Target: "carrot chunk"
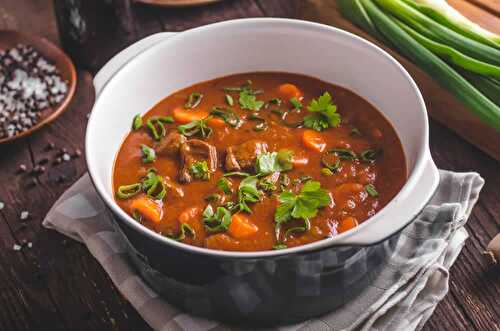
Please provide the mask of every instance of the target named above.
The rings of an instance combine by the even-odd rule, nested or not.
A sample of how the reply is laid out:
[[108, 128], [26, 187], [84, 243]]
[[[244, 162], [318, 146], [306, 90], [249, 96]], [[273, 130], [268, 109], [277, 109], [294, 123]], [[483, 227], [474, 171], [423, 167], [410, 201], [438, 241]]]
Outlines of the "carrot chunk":
[[160, 204], [146, 197], [139, 197], [132, 201], [130, 206], [132, 210], [140, 213], [143, 217], [152, 222], [158, 223], [162, 220], [163, 212]]
[[225, 122], [222, 118], [214, 117], [208, 121], [209, 126], [218, 127], [223, 127], [227, 124]]
[[254, 224], [243, 214], [238, 213], [233, 215], [231, 219], [231, 223], [229, 227], [228, 232], [233, 238], [239, 239], [248, 237], [252, 235], [258, 231], [258, 227]]
[[339, 223], [337, 229], [337, 231], [339, 234], [347, 231], [358, 226], [358, 222], [356, 218], [352, 217], [344, 217]]
[[207, 111], [203, 110], [188, 110], [181, 108], [175, 108], [173, 112], [173, 114], [175, 121], [182, 124], [186, 124], [191, 122], [193, 121], [200, 120], [205, 118], [209, 115]]
[[287, 83], [279, 86], [279, 90], [280, 94], [281, 94], [288, 99], [295, 98], [299, 99], [303, 97], [303, 95], [299, 88], [295, 85], [293, 84]]
[[312, 130], [305, 130], [303, 133], [302, 139], [305, 146], [314, 151], [319, 152], [323, 152], [326, 147], [326, 143], [321, 134], [316, 131]]

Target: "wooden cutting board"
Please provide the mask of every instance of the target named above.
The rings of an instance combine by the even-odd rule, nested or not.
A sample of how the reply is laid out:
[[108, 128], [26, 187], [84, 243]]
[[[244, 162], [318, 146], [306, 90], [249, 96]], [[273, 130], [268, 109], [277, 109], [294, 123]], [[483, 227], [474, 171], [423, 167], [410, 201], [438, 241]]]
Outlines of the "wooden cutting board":
[[[353, 33], [371, 41], [380, 46], [391, 54], [402, 64], [415, 80], [424, 97], [429, 114], [432, 118], [449, 128], [500, 162], [500, 133], [489, 127], [478, 119], [453, 95], [442, 87], [429, 75], [411, 62], [388, 47], [382, 44], [346, 19], [341, 15], [335, 0], [308, 0], [302, 2], [301, 14], [303, 19], [319, 22], [331, 25]], [[500, 0], [446, 0], [466, 16], [494, 32], [500, 33]]]

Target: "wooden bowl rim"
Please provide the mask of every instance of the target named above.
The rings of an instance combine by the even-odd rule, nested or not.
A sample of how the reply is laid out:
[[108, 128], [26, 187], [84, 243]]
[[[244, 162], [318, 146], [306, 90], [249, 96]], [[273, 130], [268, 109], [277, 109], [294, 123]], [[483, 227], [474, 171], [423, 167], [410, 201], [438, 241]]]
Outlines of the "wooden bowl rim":
[[[77, 76], [75, 67], [69, 56], [56, 45], [44, 37], [33, 34], [29, 34], [14, 30], [0, 30], [0, 36], [4, 34], [13, 34], [20, 43], [24, 43], [28, 45], [32, 45], [39, 52], [44, 56], [44, 50], [50, 49], [60, 57], [62, 63], [69, 69], [70, 75], [68, 83], [69, 85], [67, 94], [61, 103], [39, 122], [29, 129], [14, 136], [0, 139], [0, 144], [7, 143], [30, 135], [52, 122], [62, 114], [66, 109], [73, 98], [76, 90]], [[48, 59], [55, 62], [53, 58]], [[59, 66], [59, 71], [61, 71]]]

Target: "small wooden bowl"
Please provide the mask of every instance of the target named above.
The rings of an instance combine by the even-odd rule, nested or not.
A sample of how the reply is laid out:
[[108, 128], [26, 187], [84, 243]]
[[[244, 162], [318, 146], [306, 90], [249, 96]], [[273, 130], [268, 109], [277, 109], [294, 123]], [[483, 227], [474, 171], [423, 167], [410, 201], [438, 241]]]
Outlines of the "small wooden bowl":
[[170, 7], [184, 7], [200, 5], [208, 4], [220, 1], [222, 0], [136, 0], [134, 1], [138, 2], [155, 6]]
[[77, 79], [75, 67], [69, 57], [59, 48], [47, 39], [38, 36], [10, 30], [0, 30], [0, 49], [4, 50], [15, 46], [19, 44], [31, 45], [44, 57], [53, 62], [59, 71], [62, 79], [68, 83], [68, 90], [64, 99], [55, 107], [48, 108], [42, 112], [38, 123], [26, 131], [24, 131], [12, 137], [4, 138], [0, 138], [0, 144], [6, 143], [29, 135], [55, 120], [67, 107], [74, 95], [76, 88]]

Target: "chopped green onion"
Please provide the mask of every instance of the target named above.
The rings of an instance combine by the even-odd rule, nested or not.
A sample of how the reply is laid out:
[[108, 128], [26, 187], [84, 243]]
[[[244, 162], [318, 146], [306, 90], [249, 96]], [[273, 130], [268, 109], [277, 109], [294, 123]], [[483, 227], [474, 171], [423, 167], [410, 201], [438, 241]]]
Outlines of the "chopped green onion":
[[142, 118], [140, 114], [136, 114], [133, 119], [133, 123], [132, 126], [133, 130], [137, 130], [141, 128], [143, 124]]
[[277, 244], [273, 246], [274, 251], [275, 250], [279, 250], [286, 249], [287, 247], [287, 245], [283, 243], [277, 243]]
[[332, 176], [334, 174], [333, 171], [328, 168], [322, 168], [321, 170], [321, 174], [325, 176]]
[[286, 231], [284, 237], [286, 238], [295, 233], [301, 233], [309, 231], [311, 227], [311, 224], [308, 218], [304, 218], [303, 220], [304, 224], [303, 226], [299, 226], [290, 228]]
[[350, 132], [350, 135], [353, 136], [362, 136], [362, 134], [359, 129], [355, 128], [352, 128]]
[[141, 192], [141, 185], [140, 183], [136, 183], [134, 184], [119, 186], [116, 193], [118, 198], [121, 199], [127, 199], [131, 197], [136, 195]]
[[246, 177], [250, 176], [250, 174], [245, 172], [235, 171], [233, 172], [229, 172], [224, 174], [223, 177], [238, 176], [242, 177]]
[[248, 120], [257, 121], [261, 122], [257, 124], [253, 129], [254, 131], [259, 132], [264, 131], [268, 129], [268, 125], [265, 119], [259, 116], [255, 113], [253, 113], [248, 116]]
[[[324, 166], [333, 173], [334, 172], [338, 171], [339, 167], [340, 169], [341, 161], [340, 163], [341, 158], [337, 153], [333, 152], [333, 154], [331, 151], [322, 155], [321, 161]], [[331, 157], [332, 158], [334, 159], [332, 161]]]
[[213, 208], [209, 203], [203, 212], [203, 222], [204, 220], [206, 230], [211, 233], [225, 231], [227, 231], [231, 222], [231, 215], [230, 211], [223, 207], [217, 207], [216, 211], [213, 210]]
[[182, 134], [187, 137], [191, 137], [196, 135], [200, 135], [203, 138], [207, 138], [211, 134], [213, 130], [208, 125], [208, 121], [213, 117], [209, 116], [204, 119], [199, 120], [195, 120], [187, 124], [178, 126], [178, 131]]
[[166, 135], [166, 129], [164, 125], [164, 123], [173, 123], [174, 121], [173, 117], [171, 116], [162, 116], [160, 117], [154, 117], [147, 120], [146, 125], [148, 127], [152, 134], [154, 139], [158, 141], [163, 137]]
[[190, 172], [192, 176], [196, 179], [198, 179], [208, 181], [210, 178], [211, 173], [209, 169], [207, 161], [203, 160], [204, 161], [197, 161], [192, 164], [190, 168]]
[[212, 109], [210, 114], [214, 116], [222, 118], [227, 124], [235, 128], [239, 127], [242, 123], [242, 121], [238, 114], [236, 114], [233, 110], [226, 108], [216, 107], [212, 108]]
[[232, 194], [233, 190], [232, 189], [232, 182], [228, 179], [225, 177], [221, 177], [217, 182], [216, 186], [226, 194]]
[[272, 105], [278, 106], [278, 107], [282, 104], [282, 100], [279, 98], [274, 98], [272, 99], [271, 99], [266, 103], [265, 108], [267, 108]]
[[301, 102], [295, 97], [294, 97], [289, 100], [292, 105], [296, 111], [297, 110], [303, 109], [302, 108], [303, 106]]
[[336, 148], [331, 150], [330, 149], [329, 153], [333, 153], [337, 155], [341, 160], [355, 160], [357, 157], [355, 153], [351, 150], [347, 149]]
[[381, 150], [379, 149], [370, 149], [363, 151], [360, 155], [361, 162], [362, 161], [368, 163], [373, 163], [376, 159], [381, 153]]
[[374, 185], [370, 184], [369, 184], [365, 186], [365, 191], [372, 197], [378, 197], [379, 194], [375, 188]]
[[143, 163], [151, 163], [155, 161], [156, 157], [156, 155], [155, 150], [143, 144], [142, 146], [141, 144], [142, 157], [143, 155], [142, 159]]
[[186, 233], [188, 233], [192, 236], [195, 237], [195, 233], [194, 229], [188, 224], [186, 223], [181, 223], [180, 229], [180, 233], [176, 236], [172, 236], [168, 235], [167, 237], [174, 240], [179, 241], [183, 241], [186, 237]]
[[186, 103], [184, 106], [187, 109], [191, 109], [195, 108], [201, 103], [203, 96], [203, 94], [196, 92], [194, 92], [190, 94]]
[[226, 102], [229, 106], [233, 106], [234, 105], [234, 101], [231, 95], [227, 94], [225, 96], [225, 100]]
[[166, 195], [166, 189], [162, 177], [157, 174], [155, 169], [149, 169], [145, 177], [142, 182], [142, 188], [148, 196], [156, 200], [163, 200]]

